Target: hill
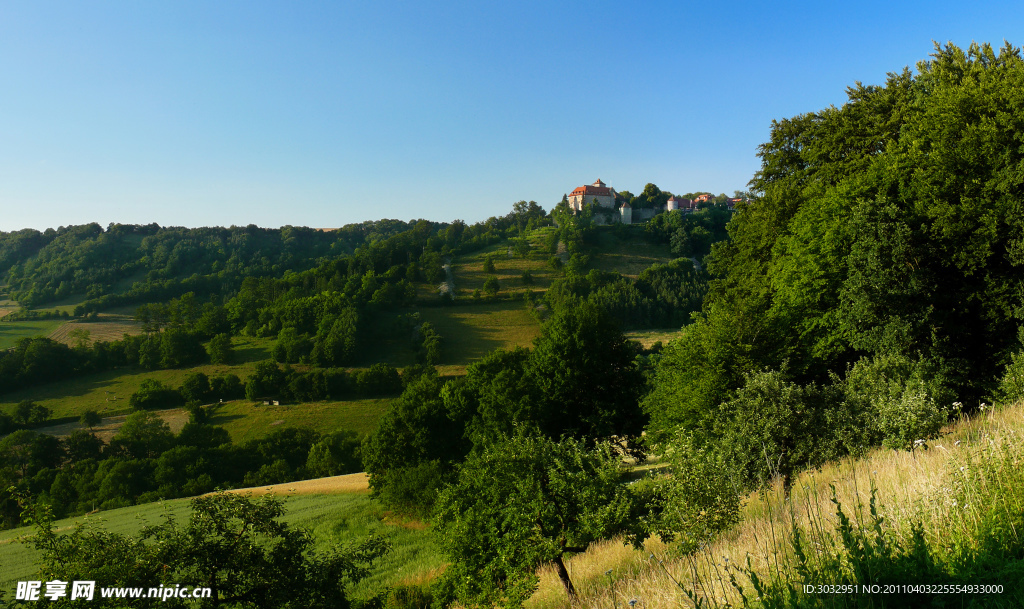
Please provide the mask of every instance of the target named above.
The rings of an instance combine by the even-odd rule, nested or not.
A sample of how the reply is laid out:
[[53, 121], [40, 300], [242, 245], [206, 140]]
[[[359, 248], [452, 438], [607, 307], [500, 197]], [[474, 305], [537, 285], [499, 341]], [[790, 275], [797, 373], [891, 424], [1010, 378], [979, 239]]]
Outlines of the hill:
[[[280, 485], [275, 492], [285, 498], [286, 513], [282, 521], [311, 530], [317, 542], [317, 549], [323, 549], [335, 544], [345, 544], [374, 535], [385, 536], [392, 544], [391, 552], [375, 564], [369, 577], [351, 589], [352, 598], [369, 598], [386, 587], [401, 584], [416, 584], [428, 578], [443, 566], [432, 541], [420, 523], [406, 519], [397, 519], [386, 513], [369, 498], [363, 474]], [[188, 499], [176, 499], [104, 512], [55, 522], [58, 532], [79, 525], [99, 527], [117, 534], [136, 534], [145, 526], [160, 523], [166, 514], [180, 519], [188, 513]], [[0, 588], [12, 599], [16, 581], [29, 579], [36, 569], [35, 561], [36, 551], [22, 542], [34, 531], [29, 527], [0, 532]], [[256, 488], [236, 490], [258, 494], [268, 490]]]

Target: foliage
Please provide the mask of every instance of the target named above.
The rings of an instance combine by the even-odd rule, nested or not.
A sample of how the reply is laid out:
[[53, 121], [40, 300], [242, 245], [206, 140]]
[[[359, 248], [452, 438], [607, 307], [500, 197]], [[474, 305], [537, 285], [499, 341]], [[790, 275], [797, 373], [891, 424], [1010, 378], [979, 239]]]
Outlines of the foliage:
[[341, 475], [363, 471], [361, 459], [361, 439], [357, 433], [350, 431], [341, 431], [328, 435], [313, 445], [309, 450], [306, 465], [308, 473], [313, 477], [324, 477]]
[[718, 451], [707, 445], [702, 445], [686, 432], [680, 432], [672, 443], [668, 457], [672, 474], [660, 481], [664, 495], [664, 505], [647, 526], [652, 533], [656, 533], [666, 542], [678, 537], [680, 551], [687, 553], [692, 552], [713, 540], [716, 535], [739, 521], [743, 486], [734, 469]]
[[[146, 528], [138, 538], [78, 527], [70, 534], [58, 535], [46, 515], [40, 517], [32, 544], [43, 553], [43, 566], [40, 576], [45, 580], [97, 580], [105, 585], [149, 588], [188, 582], [211, 588], [212, 598], [202, 601], [203, 606], [256, 607], [346, 607], [345, 587], [367, 575], [367, 565], [388, 551], [387, 543], [376, 537], [357, 545], [315, 553], [311, 534], [279, 522], [284, 512], [281, 501], [267, 496], [255, 499], [245, 496], [221, 493], [191, 500], [192, 513], [186, 525], [180, 525], [168, 516], [162, 524]], [[91, 601], [99, 606], [119, 606], [120, 600], [111, 603], [97, 597]], [[65, 598], [57, 601], [57, 606], [74, 603]]]
[[398, 399], [393, 402], [382, 419], [376, 432], [366, 438], [362, 448], [362, 458], [373, 494], [390, 507], [407, 512], [422, 513], [429, 512], [438, 491], [451, 474], [455, 464], [461, 460], [470, 449], [463, 436], [464, 422], [459, 412], [453, 411], [442, 397], [444, 382], [435, 375], [426, 374], [409, 384]]
[[231, 338], [227, 333], [220, 333], [211, 338], [206, 347], [207, 353], [211, 362], [215, 364], [231, 364], [234, 356]]
[[134, 409], [156, 409], [169, 408], [180, 405], [182, 401], [182, 394], [177, 390], [166, 386], [158, 380], [152, 379], [144, 379], [140, 385], [139, 389], [129, 397], [129, 406]]
[[537, 586], [536, 567], [553, 560], [571, 602], [576, 592], [562, 561], [564, 555], [584, 551], [590, 543], [618, 531], [629, 514], [628, 498], [620, 482], [621, 470], [617, 457], [607, 444], [588, 449], [582, 443], [568, 439], [559, 442], [548, 438], [517, 435], [495, 443], [482, 451], [471, 455], [459, 468], [457, 480], [439, 496], [435, 522], [444, 550], [453, 563], [443, 574], [445, 588], [467, 606], [521, 606]]
[[[949, 389], [966, 404], [976, 404], [993, 389], [993, 381], [1017, 345], [1016, 332], [1022, 312], [1019, 273], [1024, 245], [1019, 168], [1024, 153], [1013, 143], [1020, 138], [1021, 90], [1024, 68], [1019, 50], [1007, 44], [999, 53], [987, 45], [973, 45], [965, 51], [950, 45], [938, 48], [930, 61], [919, 63], [917, 72], [892, 73], [883, 86], [851, 86], [847, 104], [774, 122], [770, 140], [760, 147], [761, 169], [750, 184], [755, 198], [742, 204], [727, 227], [731, 239], [716, 243], [706, 261], [713, 278], [700, 319], [684, 333], [681, 346], [667, 349], [654, 391], [644, 404], [655, 422], [654, 435], [665, 438], [676, 423], [703, 425], [706, 414], [742, 385], [748, 374], [764, 369], [785, 369], [797, 384], [825, 383], [864, 356], [894, 355], [931, 361]], [[901, 408], [930, 427], [935, 406], [926, 398], [907, 395]]]
[[935, 437], [949, 417], [952, 395], [944, 386], [945, 378], [925, 361], [914, 362], [903, 356], [886, 354], [881, 354], [873, 358], [863, 358], [854, 365], [843, 380], [842, 387], [847, 407], [852, 417], [852, 428], [858, 433], [856, 444], [861, 450], [849, 450], [856, 455], [864, 448], [881, 443], [890, 448], [908, 450], [913, 449], [917, 443]]

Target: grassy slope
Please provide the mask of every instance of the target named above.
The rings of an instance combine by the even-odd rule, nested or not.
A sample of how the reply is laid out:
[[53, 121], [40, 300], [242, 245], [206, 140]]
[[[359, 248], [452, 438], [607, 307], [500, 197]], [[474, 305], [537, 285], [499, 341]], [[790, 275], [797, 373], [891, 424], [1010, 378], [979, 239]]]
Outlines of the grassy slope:
[[[802, 582], [794, 567], [790, 542], [793, 520], [802, 527], [805, 540], [811, 529], [811, 562], [823, 546], [843, 553], [835, 532], [836, 508], [831, 499], [831, 484], [847, 516], [870, 527], [869, 504], [872, 486], [877, 489], [877, 499], [887, 543], [908, 539], [911, 522], [922, 521], [925, 541], [934, 556], [944, 557], [954, 542], [970, 547], [978, 545], [972, 528], [983, 524], [996, 505], [982, 500], [976, 477], [981, 476], [997, 488], [998, 506], [1024, 515], [1024, 474], [1018, 466], [1024, 455], [1019, 439], [1024, 432], [1024, 402], [947, 426], [942, 438], [931, 443], [930, 449], [910, 453], [878, 448], [859, 460], [848, 459], [801, 475], [794, 484], [791, 502], [784, 500], [780, 484], [762, 494], [751, 494], [745, 502], [740, 523], [694, 557], [672, 557], [672, 549], [654, 539], [640, 552], [613, 540], [593, 545], [586, 553], [573, 557], [567, 565], [580, 592], [582, 606], [622, 606], [630, 599], [638, 599], [638, 606], [654, 609], [692, 605], [682, 587], [704, 598], [704, 606], [721, 607], [739, 600], [728, 579], [732, 575], [752, 594], [750, 579], [739, 570], [749, 560], [763, 582], [774, 576], [799, 588]], [[541, 569], [541, 587], [528, 604], [532, 609], [569, 607], [554, 569]], [[1000, 599], [989, 597], [985, 602], [1006, 601], [1008, 606], [1024, 606], [1024, 582], [1006, 580], [1007, 589]], [[1001, 535], [1019, 548], [1024, 547], [1024, 531], [1007, 527]], [[975, 505], [958, 504], [955, 489], [964, 489], [968, 497], [977, 497]], [[947, 601], [957, 606], [967, 599], [948, 594]], [[649, 559], [652, 552], [665, 561], [664, 569]]]
[[45, 337], [67, 322], [67, 320], [57, 319], [47, 320], [0, 321], [0, 350], [8, 349], [14, 346], [17, 341], [22, 338]]
[[[376, 591], [390, 585], [418, 582], [439, 571], [442, 565], [432, 540], [422, 526], [414, 522], [395, 523], [370, 499], [365, 487], [360, 490], [328, 494], [315, 494], [284, 497], [286, 510], [284, 521], [292, 525], [306, 528], [312, 532], [320, 549], [351, 543], [372, 535], [383, 535], [390, 539], [393, 549], [389, 554], [375, 564], [370, 577], [350, 591], [353, 597], [370, 597]], [[137, 534], [144, 526], [161, 523], [164, 514], [173, 514], [180, 523], [189, 513], [187, 498], [119, 509], [88, 516], [58, 521], [56, 528], [67, 530], [81, 521], [120, 534]], [[30, 528], [23, 528], [0, 532], [0, 589], [5, 590], [9, 598], [13, 598], [15, 581], [28, 579], [37, 569], [38, 552], [17, 540], [32, 532]]]

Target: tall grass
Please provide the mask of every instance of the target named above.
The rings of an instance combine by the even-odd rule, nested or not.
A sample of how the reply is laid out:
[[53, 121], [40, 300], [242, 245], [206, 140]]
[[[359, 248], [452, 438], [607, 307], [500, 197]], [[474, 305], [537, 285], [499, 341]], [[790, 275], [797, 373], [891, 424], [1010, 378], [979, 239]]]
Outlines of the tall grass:
[[[832, 464], [798, 478], [788, 499], [779, 485], [746, 499], [742, 522], [708, 546], [683, 556], [656, 540], [640, 553], [612, 540], [572, 559], [573, 579], [580, 581], [581, 604], [594, 607], [649, 607], [1022, 607], [1024, 598], [1024, 403], [951, 424], [941, 439], [913, 453], [879, 449], [861, 459]], [[890, 586], [915, 585], [1002, 585], [1002, 593], [911, 592]], [[554, 572], [544, 572], [540, 589], [531, 601], [533, 607], [565, 607]], [[805, 586], [849, 586], [841, 593], [805, 592]], [[877, 586], [879, 591], [865, 592], [863, 586]]]

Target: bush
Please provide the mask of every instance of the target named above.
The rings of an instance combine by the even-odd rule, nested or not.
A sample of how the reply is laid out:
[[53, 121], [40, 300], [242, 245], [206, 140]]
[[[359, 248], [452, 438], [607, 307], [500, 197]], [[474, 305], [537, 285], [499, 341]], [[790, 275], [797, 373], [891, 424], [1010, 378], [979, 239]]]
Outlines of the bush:
[[489, 296], [496, 296], [500, 289], [500, 284], [494, 275], [488, 277], [483, 286], [484, 292]]
[[396, 394], [402, 392], [402, 381], [397, 369], [387, 363], [376, 363], [366, 370], [362, 370], [354, 373], [356, 391], [361, 395], [369, 397], [370, 396]]
[[134, 409], [149, 409], [170, 408], [181, 405], [183, 398], [179, 391], [166, 386], [158, 380], [152, 379], [147, 379], [141, 382], [139, 390], [132, 394], [129, 399], [129, 406]]
[[741, 501], [741, 487], [722, 457], [708, 446], [700, 446], [689, 433], [680, 433], [672, 444], [669, 458], [672, 474], [664, 483], [666, 500], [664, 512], [652, 529], [668, 542], [674, 536], [680, 537], [680, 549], [684, 552], [691, 552], [711, 540], [719, 533], [739, 521]]
[[924, 360], [914, 362], [901, 355], [880, 354], [872, 358], [862, 358], [849, 371], [841, 384], [847, 408], [853, 418], [854, 425], [863, 430], [860, 441], [864, 448], [879, 444], [896, 449], [912, 449], [917, 441], [934, 437], [948, 418], [948, 410], [944, 405], [952, 403], [952, 395], [944, 388], [943, 377]]
[[1006, 367], [995, 395], [995, 401], [1002, 404], [1009, 404], [1024, 399], [1024, 352], [1019, 352], [1012, 354], [1010, 363]]

